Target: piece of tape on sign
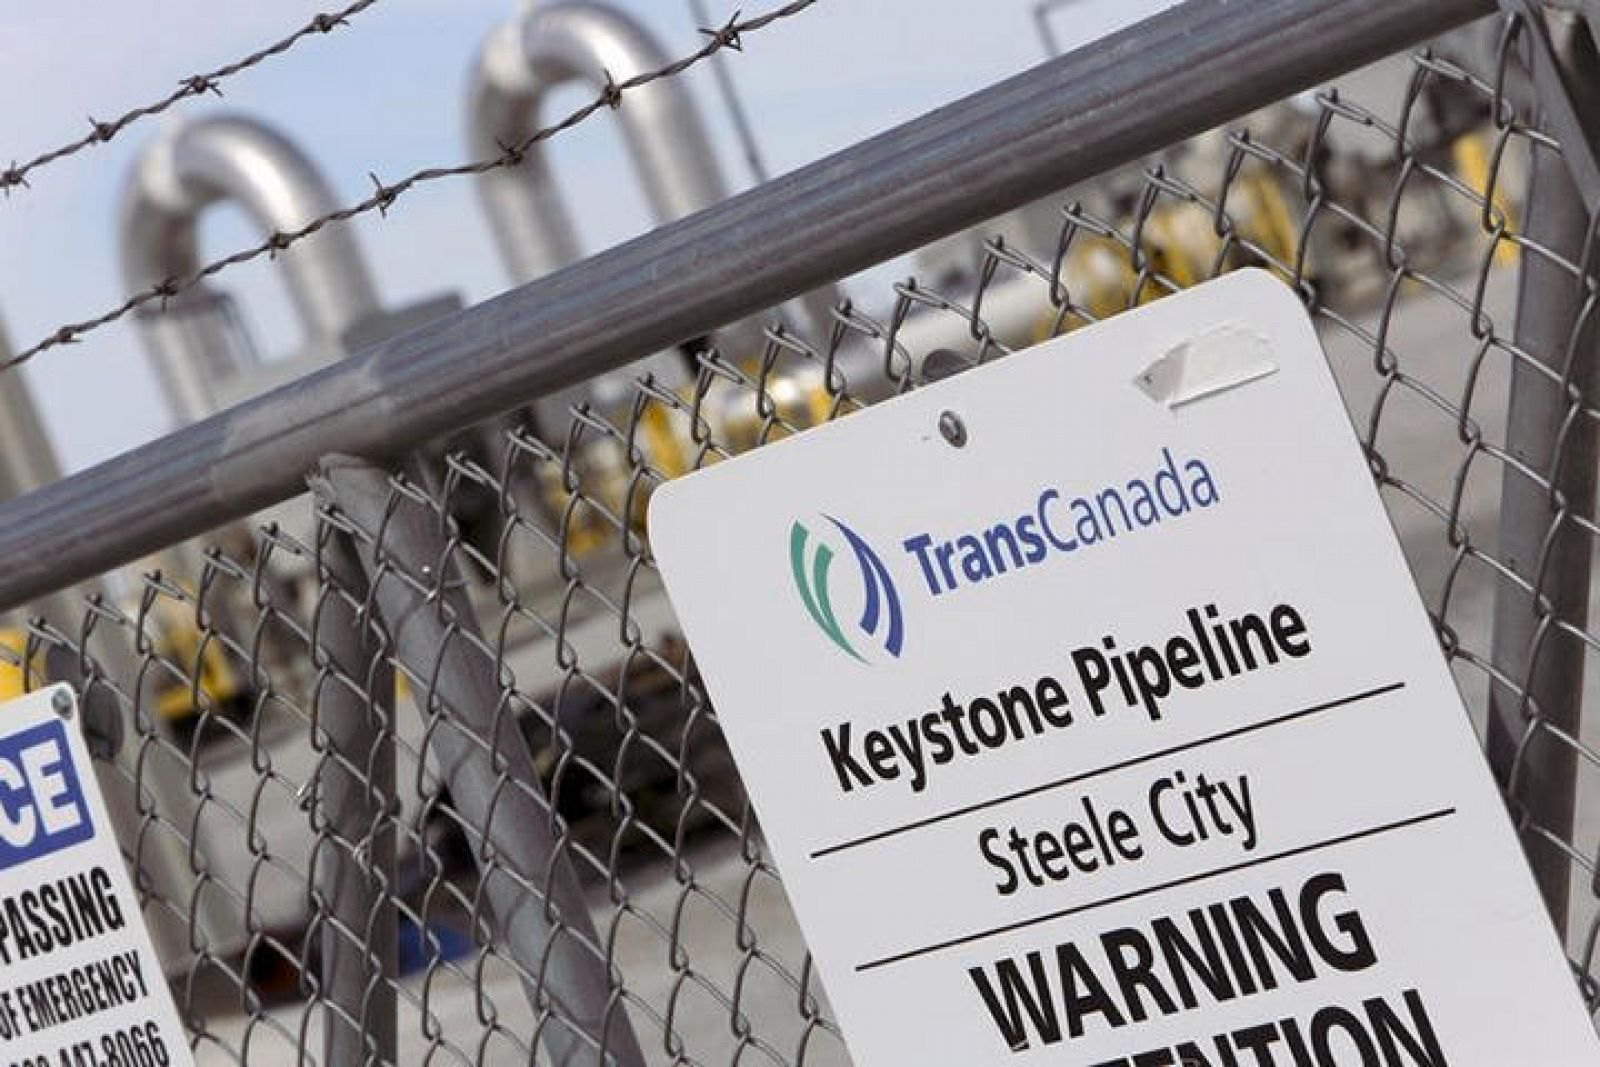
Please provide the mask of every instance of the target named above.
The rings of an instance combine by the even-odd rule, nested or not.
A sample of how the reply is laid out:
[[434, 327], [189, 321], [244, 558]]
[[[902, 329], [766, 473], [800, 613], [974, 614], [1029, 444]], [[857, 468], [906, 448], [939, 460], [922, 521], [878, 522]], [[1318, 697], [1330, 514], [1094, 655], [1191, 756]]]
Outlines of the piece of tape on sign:
[[1223, 324], [1203, 331], [1173, 346], [1135, 377], [1135, 385], [1154, 400], [1172, 409], [1270, 375], [1277, 370], [1268, 338], [1262, 332], [1241, 324]]

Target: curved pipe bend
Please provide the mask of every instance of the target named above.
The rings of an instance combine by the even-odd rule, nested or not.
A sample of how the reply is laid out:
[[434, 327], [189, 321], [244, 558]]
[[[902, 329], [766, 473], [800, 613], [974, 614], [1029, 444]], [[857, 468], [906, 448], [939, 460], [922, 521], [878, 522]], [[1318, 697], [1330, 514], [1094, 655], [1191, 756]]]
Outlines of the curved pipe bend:
[[[672, 60], [663, 46], [634, 18], [599, 0], [561, 0], [537, 7], [501, 25], [488, 36], [474, 69], [467, 120], [471, 150], [477, 158], [490, 158], [525, 139], [539, 123], [545, 98], [556, 88], [579, 81], [596, 90], [663, 67]], [[685, 86], [677, 79], [665, 78], [630, 89], [616, 116], [646, 200], [658, 224], [673, 221], [725, 200], [728, 190], [699, 112]], [[581, 258], [569, 211], [553, 179], [542, 145], [531, 145], [521, 165], [483, 174], [478, 186], [501, 253], [515, 283], [529, 282]]]
[[[138, 157], [123, 191], [119, 223], [121, 269], [126, 290], [136, 293], [168, 279], [188, 278], [199, 268], [198, 220], [206, 209], [222, 201], [240, 205], [264, 235], [295, 230], [339, 207], [330, 187], [310, 158], [273, 127], [245, 116], [222, 114], [179, 125], [157, 137]], [[276, 258], [309, 343], [337, 349], [347, 331], [380, 308], [372, 280], [349, 226], [333, 224], [283, 250]], [[167, 301], [166, 312], [145, 316], [146, 339], [178, 416], [186, 421], [212, 413], [219, 381], [241, 369], [246, 358], [228, 343], [217, 317], [201, 314], [215, 302], [215, 293], [201, 284]]]

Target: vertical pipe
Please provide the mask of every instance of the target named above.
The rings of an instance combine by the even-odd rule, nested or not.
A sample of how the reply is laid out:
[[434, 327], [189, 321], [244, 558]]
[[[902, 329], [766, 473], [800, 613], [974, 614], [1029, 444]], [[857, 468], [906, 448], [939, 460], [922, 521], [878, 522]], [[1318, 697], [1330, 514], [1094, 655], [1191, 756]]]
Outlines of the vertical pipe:
[[[1556, 620], [1582, 629], [1588, 614], [1592, 547], [1588, 535], [1571, 521], [1572, 515], [1593, 516], [1596, 484], [1595, 421], [1575, 410], [1579, 403], [1592, 402], [1595, 354], [1594, 316], [1586, 308], [1583, 281], [1541, 255], [1522, 253], [1515, 336], [1517, 346], [1550, 373], [1515, 361], [1510, 390], [1506, 448], [1518, 461], [1551, 480], [1550, 490], [1509, 467], [1503, 475], [1498, 553], [1519, 577], [1537, 584], [1531, 604], [1527, 592], [1503, 578], [1497, 591], [1491, 660], [1503, 675], [1526, 688], [1521, 697], [1499, 685], [1492, 688], [1487, 735], [1488, 758], [1500, 779], [1510, 790], [1521, 823], [1570, 840], [1573, 827], [1577, 755], [1566, 740], [1530, 725], [1533, 720], [1576, 739], [1581, 723], [1585, 651], [1583, 643], [1555, 627]], [[1591, 221], [1565, 162], [1553, 151], [1534, 148], [1525, 229], [1529, 241], [1572, 263], [1582, 263]], [[1554, 921], [1564, 934], [1572, 864], [1563, 851], [1527, 832], [1524, 844]]]
[[[293, 232], [340, 206], [332, 189], [312, 160], [283, 134], [263, 122], [240, 115], [217, 114], [170, 127], [144, 147], [131, 168], [122, 191], [118, 236], [121, 271], [127, 291], [138, 292], [166, 281], [192, 278], [201, 265], [198, 231], [202, 215], [215, 204], [230, 203], [243, 210], [263, 235]], [[233, 378], [250, 367], [255, 354], [243, 344], [221, 293], [199, 284], [138, 316], [141, 338], [165, 388], [172, 415], [180, 424], [214, 415]], [[347, 337], [380, 312], [375, 288], [351, 226], [335, 222], [284, 249], [274, 256], [310, 348], [329, 357], [344, 352]], [[245, 939], [245, 918], [225, 894], [208, 893], [206, 932], [220, 946], [235, 947]], [[206, 565], [196, 545], [167, 547], [164, 566], [181, 575], [198, 576]], [[209, 605], [213, 625], [222, 631], [244, 632], [238, 605], [224, 598]], [[196, 853], [212, 863], [218, 850], [208, 831], [196, 845]], [[183, 782], [182, 773], [157, 776]], [[198, 801], [184, 794], [191, 813]], [[202, 771], [208, 760], [195, 757]]]
[[[181, 842], [162, 830], [141, 838], [142, 825], [135, 791], [136, 772], [125, 749], [107, 760], [96, 759], [95, 769], [118, 842], [145, 869], [135, 873], [134, 882], [172, 900], [193, 899], [194, 885]], [[20, 371], [0, 372], [0, 501], [22, 496], [57, 480], [61, 475], [56, 457]], [[91, 678], [70, 678], [84, 699], [84, 723], [92, 726], [96, 712], [124, 716], [116, 728], [119, 739], [133, 734], [130, 711], [141, 675], [118, 628], [102, 624], [96, 631], [102, 639], [79, 651], [129, 696], [126, 702], [109, 694], [102, 700], [91, 689], [100, 683]], [[77, 641], [83, 633], [87, 597], [103, 591], [96, 581], [58, 591], [29, 604], [28, 614], [40, 617]], [[173, 967], [187, 956], [181, 930], [176, 924], [160, 921], [151, 923], [152, 939], [164, 967]], [[189, 794], [159, 779], [149, 781], [158, 801], [180, 826]], [[0, 325], [0, 364], [12, 353], [5, 330]]]
[[368, 602], [368, 581], [356, 552], [345, 535], [324, 524], [319, 531], [323, 595], [312, 641], [318, 661], [315, 714], [326, 749], [317, 771], [317, 790], [326, 821], [316, 852], [314, 876], [321, 916], [313, 916], [313, 930], [321, 919], [321, 984], [326, 1000], [338, 1010], [325, 1014], [323, 1067], [359, 1067], [398, 1063], [396, 999], [397, 963], [396, 894], [394, 680], [376, 624], [353, 605]]
[[222, 310], [222, 298], [215, 290], [198, 285], [172, 298], [164, 309], [151, 313], [141, 310], [133, 315], [172, 417], [179, 425], [198, 421], [220, 410], [228, 381], [252, 367], [254, 354], [231, 330]]
[[[0, 373], [0, 500], [11, 500], [57, 480], [61, 474], [52, 448], [20, 371]], [[81, 621], [81, 601], [76, 590], [61, 590], [30, 604], [30, 611], [47, 619], [66, 633], [76, 632]], [[10, 345], [0, 330], [0, 360], [10, 355]]]
[[[482, 867], [483, 894], [512, 958], [539, 983], [524, 979], [534, 1009], [547, 997], [573, 1025], [553, 1020], [542, 1029], [542, 1039], [554, 1063], [600, 1062], [589, 1042], [601, 1044], [610, 1067], [643, 1067], [644, 1056], [621, 1003], [615, 998], [607, 962], [579, 941], [600, 945], [577, 874], [560, 849], [548, 804], [543, 802], [528, 743], [503, 697], [494, 661], [473, 643], [480, 638], [475, 614], [449, 553], [438, 516], [398, 495], [385, 472], [353, 458], [325, 458], [313, 480], [314, 490], [368, 535], [356, 546], [397, 657], [427, 686], [426, 697], [447, 711], [447, 721], [431, 731], [426, 751], [430, 767], [446, 784], [458, 816], [479, 835], [474, 851]], [[542, 902], [528, 890], [531, 885], [549, 894]]]
[[[550, 171], [547, 155], [536, 146], [514, 169], [503, 168], [484, 174], [475, 182], [501, 259], [515, 284], [533, 280], [580, 258], [581, 248], [570, 214]], [[494, 28], [485, 40], [472, 71], [467, 110], [468, 151], [476, 158], [492, 158], [508, 146], [518, 144], [532, 129], [534, 107], [541, 91], [534, 71], [525, 56], [522, 19], [515, 18]]]

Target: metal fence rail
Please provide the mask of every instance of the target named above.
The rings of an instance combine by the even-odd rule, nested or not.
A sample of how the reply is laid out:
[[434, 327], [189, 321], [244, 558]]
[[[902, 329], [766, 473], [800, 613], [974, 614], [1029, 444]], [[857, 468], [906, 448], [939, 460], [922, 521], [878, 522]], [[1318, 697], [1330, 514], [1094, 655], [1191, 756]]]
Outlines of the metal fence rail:
[[[1553, 80], [1593, 75], [1594, 45], [1581, 18], [1517, 6], [1337, 90], [1284, 99], [1488, 14], [1487, 4], [1454, 0], [1197, 0], [1086, 51], [1066, 56], [822, 162], [332, 367], [88, 472], [0, 505], [0, 605], [16, 607], [132, 563], [70, 621], [34, 619], [13, 656], [35, 681], [68, 675], [97, 695], [100, 721], [124, 736], [104, 768], [134, 809], [122, 835], [199, 1056], [211, 1062], [657, 1064], [849, 1062], [654, 571], [642, 521], [651, 490], [666, 479], [1241, 265], [1266, 266], [1296, 288], [1312, 310], [1444, 646], [1479, 722], [1591, 1006], [1600, 1003], [1595, 867], [1600, 777], [1589, 575], [1595, 545], [1594, 196], [1570, 161], [1589, 117]], [[822, 325], [774, 320], [758, 349], [739, 349], [728, 326], [899, 253], [980, 224], [969, 250], [892, 292], [837, 305]], [[642, 374], [624, 397], [595, 398], [558, 427], [523, 415], [497, 425], [489, 459], [437, 448], [435, 440], [663, 350], [679, 352], [681, 381]]]
[[[1149, 21], [1082, 53], [1065, 56], [840, 154], [448, 319], [361, 353], [335, 366], [0, 510], [1, 606], [14, 606], [53, 587], [76, 581], [303, 491], [303, 475], [330, 452], [392, 459], [412, 446], [752, 314], [885, 259], [1141, 157], [1250, 110], [1485, 13], [1483, 0], [1375, 4], [1365, 0], [1238, 5], [1200, 0], [1173, 16]], [[70, 539], [48, 536], [71, 527]]]

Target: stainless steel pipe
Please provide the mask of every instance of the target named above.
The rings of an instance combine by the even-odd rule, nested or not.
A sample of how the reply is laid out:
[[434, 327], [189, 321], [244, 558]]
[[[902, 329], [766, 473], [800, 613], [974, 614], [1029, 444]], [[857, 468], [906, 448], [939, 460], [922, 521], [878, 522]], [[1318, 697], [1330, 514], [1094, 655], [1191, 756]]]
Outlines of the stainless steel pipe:
[[[490, 158], [525, 139], [539, 123], [547, 95], [561, 86], [580, 81], [596, 89], [666, 66], [673, 57], [641, 24], [620, 10], [594, 0], [565, 0], [535, 7], [495, 29], [486, 40], [472, 75], [467, 119], [470, 147], [476, 158]], [[663, 224], [692, 214], [727, 198], [728, 189], [696, 105], [681, 79], [666, 78], [629, 90], [616, 115], [640, 185], [654, 218]], [[572, 263], [582, 256], [580, 246], [542, 145], [532, 145], [520, 166], [490, 172], [478, 178], [480, 194], [506, 267], [516, 283], [528, 282]]]
[[[198, 219], [207, 208], [222, 202], [238, 204], [265, 235], [296, 230], [339, 206], [330, 186], [307, 156], [279, 132], [259, 121], [239, 115], [216, 115], [178, 126], [153, 141], [139, 157], [124, 188], [120, 219], [120, 254], [124, 284], [130, 292], [192, 276], [201, 264], [197, 238]], [[218, 292], [201, 284], [174, 297], [161, 309], [139, 316], [146, 342], [176, 418], [188, 423], [215, 412], [224, 381], [248, 368], [249, 356], [237, 343], [220, 311]], [[346, 333], [379, 309], [375, 288], [350, 228], [334, 223], [279, 253], [277, 260], [309, 344], [340, 350]]]

